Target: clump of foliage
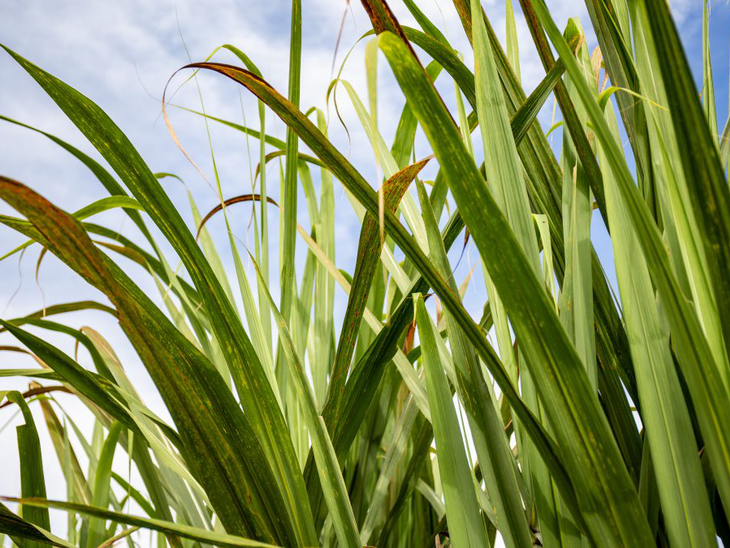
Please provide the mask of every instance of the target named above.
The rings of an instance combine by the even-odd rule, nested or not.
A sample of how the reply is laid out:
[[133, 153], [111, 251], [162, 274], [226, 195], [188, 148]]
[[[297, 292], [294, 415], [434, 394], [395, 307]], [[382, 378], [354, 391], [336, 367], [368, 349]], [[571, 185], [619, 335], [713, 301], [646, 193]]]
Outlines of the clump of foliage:
[[[384, 175], [383, 181], [367, 181], [328, 139], [324, 113], [300, 110], [301, 5], [293, 0], [290, 82], [286, 97], [273, 89], [245, 53], [226, 45], [243, 66], [197, 62], [185, 70], [218, 72], [254, 95], [261, 105], [259, 129], [228, 124], [259, 141], [259, 193], [229, 198], [194, 227], [188, 226], [130, 141], [93, 101], [11, 50], [6, 51], [31, 75], [111, 166], [111, 171], [57, 137], [44, 134], [84, 164], [111, 195], [71, 215], [17, 181], [0, 176], [0, 197], [20, 214], [0, 221], [52, 253], [108, 298], [107, 304], [72, 301], [0, 325], [39, 361], [36, 369], [2, 369], [2, 375], [34, 378], [29, 393], [0, 392], [25, 418], [17, 433], [22, 476], [18, 515], [0, 506], [0, 531], [21, 546], [130, 544], [137, 529], [155, 530], [157, 546], [491, 546], [500, 538], [506, 546], [702, 547], [730, 541], [730, 190], [727, 179], [729, 130], [719, 137], [708, 47], [700, 98], [666, 1], [586, 0], [599, 48], [590, 53], [577, 23], [560, 32], [542, 0], [519, 0], [547, 76], [528, 97], [519, 84], [518, 44], [510, 1], [505, 54], [478, 0], [453, 0], [476, 60], [471, 68], [412, 0], [404, 1], [421, 29], [401, 27], [384, 0], [361, 0], [372, 22], [367, 45], [369, 108], [347, 82], [339, 83], [352, 101]], [[75, 329], [53, 321], [54, 314], [94, 308], [114, 315], [152, 378], [174, 422], [161, 420], [141, 400], [110, 344], [93, 328]], [[465, 310], [448, 252], [462, 232], [473, 242], [484, 270], [488, 299], [480, 319]], [[236, 270], [225, 272], [205, 222], [241, 201], [252, 202], [255, 247], [248, 258], [232, 233], [227, 243]], [[354, 273], [339, 271], [334, 256], [334, 184], [343, 186], [362, 225]], [[380, 135], [375, 112], [375, 58], [384, 56], [406, 100], [392, 145]], [[31, 407], [39, 405], [68, 485], [67, 501], [46, 500], [42, 453]], [[77, 395], [94, 415], [102, 443], [91, 445], [59, 418], [53, 393], [57, 387]], [[591, 241], [592, 218], [599, 213], [610, 234], [618, 286], [615, 297]], [[280, 206], [280, 297], [270, 295], [268, 211]], [[93, 214], [122, 207], [146, 241], [135, 242], [89, 219]], [[557, 154], [534, 118], [552, 95], [562, 116], [563, 138]], [[65, 332], [87, 351], [88, 368], [28, 329]], [[123, 269], [126, 260], [141, 265], [158, 284], [166, 310], [161, 310]], [[266, 163], [282, 157], [282, 191], [278, 205], [266, 193]], [[115, 453], [125, 452], [142, 480], [135, 486], [111, 469]], [[266, 135], [264, 110], [271, 109], [288, 127], [286, 142]], [[50, 533], [49, 507], [70, 515], [66, 541]], [[436, 78], [452, 80], [458, 95], [452, 113], [434, 86]], [[299, 185], [305, 188], [311, 232], [299, 228], [296, 202]], [[344, 321], [335, 326], [333, 307], [336, 285], [348, 295]], [[424, 132], [434, 158], [413, 158], [417, 128]], [[429, 161], [439, 169], [427, 186], [418, 176]], [[295, 247], [308, 249], [303, 269], [296, 273]], [[79, 446], [94, 465], [92, 476], [79, 465]], [[124, 511], [126, 499], [133, 500], [141, 516]], [[149, 222], [166, 238], [164, 247], [151, 234]], [[428, 298], [439, 304], [435, 318], [425, 305]], [[172, 248], [180, 268], [162, 250]]]

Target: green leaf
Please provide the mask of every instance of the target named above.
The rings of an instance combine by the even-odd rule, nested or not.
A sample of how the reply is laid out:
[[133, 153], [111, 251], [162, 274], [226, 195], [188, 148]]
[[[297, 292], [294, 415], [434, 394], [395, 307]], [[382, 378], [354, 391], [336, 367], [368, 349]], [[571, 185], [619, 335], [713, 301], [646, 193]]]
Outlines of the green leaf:
[[[495, 404], [493, 390], [487, 384], [481, 370], [477, 356], [461, 329], [447, 309], [445, 313], [449, 341], [454, 361], [459, 395], [465, 409], [476, 451], [484, 478], [486, 490], [496, 518], [496, 525], [502, 534], [506, 547], [515, 548], [528, 546], [532, 543], [517, 478], [518, 472], [508, 440], [504, 433], [504, 427]], [[435, 217], [423, 185], [418, 186], [422, 212], [429, 238], [429, 248], [431, 256], [454, 293], [459, 293], [446, 253], [439, 236]]]
[[[720, 158], [716, 139], [709, 127], [698, 98], [692, 75], [677, 30], [666, 5], [646, 5], [646, 11], [656, 48], [659, 53], [658, 60], [663, 77], [666, 92], [690, 199], [700, 232], [721, 324], [726, 353], [730, 353], [728, 342], [730, 338], [730, 190]], [[730, 379], [727, 372], [723, 371], [726, 390], [730, 388]]]
[[520, 72], [519, 45], [514, 12], [512, 4], [512, 0], [507, 0], [505, 4], [506, 36], [507, 53], [508, 59], [513, 69], [513, 71], [518, 81], [520, 80]]
[[[51, 534], [50, 532], [19, 517], [13, 513], [4, 505], [0, 502], [0, 532], [7, 534], [20, 546], [29, 546], [32, 544], [43, 544], [56, 546], [60, 546], [64, 548], [73, 548], [73, 545]], [[19, 541], [19, 539], [24, 539], [30, 542]]]
[[[116, 311], [108, 306], [91, 300], [77, 301], [66, 303], [51, 305], [42, 309], [29, 314], [19, 319], [14, 320], [14, 325], [21, 325], [23, 320], [38, 319], [60, 314], [65, 314], [70, 312], [92, 310], [97, 310], [105, 312], [113, 316], [116, 316]], [[0, 328], [0, 332], [4, 331], [4, 328]]]
[[608, 211], [613, 228], [612, 237], [617, 277], [623, 305], [623, 311], [635, 364], [641, 364], [636, 373], [642, 408], [642, 418], [648, 441], [670, 542], [677, 546], [709, 546], [715, 542], [711, 512], [689, 414], [670, 351], [668, 327], [660, 317], [650, 276], [635, 235], [630, 232], [631, 223], [616, 187], [608, 175], [605, 183]]
[[[404, 251], [438, 295], [450, 309], [489, 368], [515, 412], [528, 430], [544, 459], [549, 462], [555, 481], [559, 483], [566, 499], [573, 509], [577, 509], [571, 483], [554, 447], [554, 443], [521, 400], [493, 349], [489, 345], [479, 327], [474, 322], [412, 238], [391, 212], [384, 210], [385, 230]], [[206, 68], [223, 74], [243, 85], [267, 104], [289, 125], [295, 128], [302, 139], [373, 217], [379, 214], [378, 197], [365, 180], [344, 157], [317, 129], [310, 121], [264, 81], [247, 71], [232, 66], [207, 63], [190, 64], [189, 68]], [[504, 226], [500, 225], [496, 233], [504, 233]]]
[[[111, 487], [111, 469], [115, 451], [122, 429], [122, 424], [116, 421], [111, 427], [105, 440], [97, 463], [94, 481], [93, 501], [92, 502], [93, 506], [104, 508], [108, 507]], [[88, 548], [95, 548], [105, 540], [105, 519], [92, 518], [89, 523], [89, 529], [86, 544]]]
[[[297, 221], [298, 169], [298, 134], [287, 126], [285, 178], [283, 184], [282, 200], [283, 218], [283, 230], [280, 237], [282, 249], [280, 273], [281, 300], [280, 308], [285, 321], [289, 320], [294, 299], [296, 232]], [[288, 100], [298, 108], [301, 89], [302, 22], [302, 9], [301, 0], [292, 0], [288, 86]]]
[[[380, 236], [380, 224], [377, 218], [367, 214], [363, 223], [358, 244], [357, 260], [350, 294], [331, 373], [327, 399], [328, 413], [335, 417], [339, 416], [344, 394], [344, 387], [367, 301], [379, 261], [383, 243]], [[412, 181], [428, 162], [428, 158], [407, 167], [396, 173], [383, 184], [384, 207], [392, 212], [396, 211], [401, 199]], [[336, 424], [330, 424], [330, 428], [336, 427]]]
[[[347, 489], [340, 471], [339, 463], [324, 421], [317, 411], [316, 402], [304, 368], [294, 346], [286, 321], [276, 307], [272, 297], [267, 290], [266, 294], [279, 329], [281, 343], [289, 369], [290, 378], [294, 386], [298, 401], [303, 410], [304, 419], [312, 441], [312, 448], [324, 495], [337, 536], [339, 543], [345, 546], [357, 546], [359, 542], [359, 534], [348, 496]], [[260, 272], [254, 261], [259, 277]]]
[[[723, 500], [730, 500], [730, 440], [723, 425], [730, 423], [730, 409], [726, 386], [720, 376], [696, 313], [680, 288], [671, 266], [664, 243], [645, 203], [634, 183], [622, 153], [609, 129], [598, 104], [581, 78], [580, 68], [575, 62], [567, 62], [566, 69], [576, 82], [577, 88], [598, 138], [603, 146], [606, 159], [613, 172], [614, 179], [624, 201], [637, 238], [646, 259], [648, 268], [658, 292], [669, 322], [678, 359], [693, 401], [719, 491]], [[559, 53], [568, 47], [552, 21], [543, 3], [537, 0], [535, 6], [540, 19]], [[704, 150], [702, 157], [693, 160], [705, 166], [696, 166], [699, 171], [690, 175], [701, 184], [711, 182], [712, 163], [703, 163], [712, 159], [712, 150]], [[667, 18], [669, 14], [655, 13], [656, 17]]]
[[[77, 219], [82, 220], [86, 219], [96, 214], [116, 208], [124, 208], [131, 211], [142, 209], [139, 203], [133, 198], [126, 196], [112, 196], [100, 199], [84, 207], [73, 214]], [[0, 257], [0, 261], [24, 249], [33, 243], [32, 240], [24, 243]]]
[[[0, 196], [27, 216], [34, 225], [42, 244], [108, 297], [119, 312], [120, 323], [150, 373], [179, 429], [182, 442], [180, 449], [193, 474], [205, 489], [223, 524], [232, 532], [240, 531], [267, 539], [294, 538], [294, 533], [289, 526], [288, 515], [271, 468], [248, 420], [214, 366], [183, 336], [117, 265], [97, 250], [79, 223], [20, 183], [0, 177]], [[18, 328], [4, 325], [17, 336]]]
[[[421, 69], [412, 59], [407, 50], [396, 37], [384, 33], [379, 40], [404, 93], [409, 99], [443, 169], [460, 210], [501, 297], [526, 357], [548, 417], [560, 444], [572, 450], [561, 455], [571, 471], [571, 479], [590, 535], [604, 543], [640, 546], [652, 542], [634, 486], [627, 473], [605, 417], [593, 392], [582, 364], [561, 326], [535, 268], [525, 255], [476, 167], [464, 148], [453, 122]], [[513, 283], [517, 276], [521, 281], [518, 289]], [[562, 496], [570, 496], [561, 485]]]
[[438, 458], [438, 464], [442, 481], [450, 537], [456, 546], [465, 547], [480, 547], [489, 546], [474, 490], [475, 486], [467, 460], [460, 428], [447, 379], [438, 355], [433, 325], [424, 304], [422, 296], [416, 294], [415, 299], [416, 316], [423, 349], [423, 358], [430, 405], [432, 410], [433, 426]]
[[[386, 368], [397, 351], [398, 340], [406, 327], [413, 321], [413, 300], [409, 297], [414, 293], [422, 293], [428, 290], [428, 284], [422, 277], [417, 276], [411, 287], [390, 316], [390, 320], [377, 335], [353, 367], [344, 389], [343, 404], [339, 415], [334, 414], [330, 405], [325, 405], [322, 415], [330, 431], [334, 447], [340, 459], [345, 456], [360, 429], [367, 412], [375, 402], [375, 396], [383, 378]], [[464, 226], [458, 214], [454, 215], [443, 231], [443, 245], [449, 249]], [[305, 474], [310, 494], [310, 500], [315, 501], [321, 499], [321, 490], [315, 480], [313, 459], [310, 453], [305, 470]], [[312, 508], [318, 507], [319, 503], [312, 502]], [[336, 425], [334, 431], [330, 425]]]
[[[236, 548], [240, 547], [247, 548], [274, 548], [274, 545], [243, 538], [233, 535], [209, 531], [203, 529], [152, 518], [147, 518], [111, 511], [101, 508], [73, 503], [41, 499], [13, 499], [5, 497], [4, 500], [15, 501], [42, 508], [53, 508], [80, 513], [102, 519], [157, 531], [204, 543], [208, 543], [216, 546]], [[61, 541], [61, 546], [71, 546]]]
[[49, 343], [21, 329], [17, 325], [0, 320], [0, 324], [15, 337], [24, 344], [45, 363], [62, 379], [113, 417], [123, 423], [130, 428], [136, 428], [128, 412], [115, 396], [114, 387], [106, 386], [97, 378], [80, 366], [65, 354]]

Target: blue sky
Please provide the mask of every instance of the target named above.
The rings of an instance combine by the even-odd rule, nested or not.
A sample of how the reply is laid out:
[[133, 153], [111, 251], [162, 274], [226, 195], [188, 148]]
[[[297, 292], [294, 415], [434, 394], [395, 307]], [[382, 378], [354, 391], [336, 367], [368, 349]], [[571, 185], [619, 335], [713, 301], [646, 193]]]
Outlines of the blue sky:
[[[217, 46], [230, 42], [249, 54], [276, 89], [286, 90], [288, 53], [289, 3], [284, 1], [184, 0], [94, 2], [90, 0], [4, 0], [0, 5], [0, 41], [95, 100], [125, 132], [154, 171], [174, 172], [183, 179], [202, 211], [219, 203], [215, 190], [191, 166], [172, 142], [160, 115], [160, 96], [169, 77], [190, 59], [202, 60]], [[25, 183], [70, 212], [106, 195], [101, 187], [73, 158], [42, 137], [0, 121], [0, 173]], [[347, 13], [344, 0], [304, 0], [304, 38], [302, 106], [326, 108], [325, 93], [332, 75], [334, 48], [344, 13], [346, 21], [336, 63], [370, 26], [357, 0]], [[17, 256], [0, 263], [0, 318], [11, 319], [61, 301], [102, 298], [51, 256], [44, 259], [37, 283], [34, 274], [39, 249], [31, 247], [19, 261]], [[91, 147], [30, 78], [3, 52], [0, 56], [0, 113], [58, 135], [96, 157]], [[210, 133], [226, 197], [251, 191], [245, 141], [236, 132], [213, 125]], [[63, 316], [71, 326], [92, 325], [111, 341], [130, 375], [152, 408], [159, 412], [162, 405], [143, 368], [113, 320], [99, 312]], [[718, 114], [722, 128], [728, 115], [728, 60], [730, 52], [730, 6], [724, 1], [714, 2], [710, 25]], [[199, 77], [207, 112], [240, 123], [244, 116], [252, 122], [256, 116], [255, 103], [230, 81], [206, 74]], [[330, 131], [334, 140], [369, 180], [378, 179], [371, 149], [343, 92], [339, 104], [352, 138], [349, 144], [330, 107]], [[210, 151], [202, 119], [171, 108], [170, 116], [181, 142], [209, 179], [213, 181]], [[675, 0], [671, 2], [695, 75], [701, 75], [701, 1]], [[337, 187], [337, 265], [352, 271], [359, 227], [346, 198]], [[380, 64], [379, 115], [385, 139], [392, 137], [403, 100], [384, 61]], [[471, 62], [466, 40], [450, 1], [426, 0], [418, 3]], [[0, 434], [0, 495], [18, 492], [17, 458], [14, 427], [17, 417]], [[544, 75], [523, 20], [518, 16], [523, 82], [528, 93]], [[584, 5], [576, 0], [553, 0], [548, 3], [559, 26], [575, 15], [590, 26]], [[343, 75], [366, 98], [361, 46], [346, 65]], [[49, 497], [64, 498], [65, 491], [56, 461], [48, 451]], [[192, 220], [183, 184], [171, 179], [163, 183], [186, 219]], [[497, 32], [504, 36], [503, 2], [492, 0], [483, 3]], [[595, 242], [609, 275], [613, 277], [610, 246], [596, 222]], [[98, 220], [133, 237], [133, 230], [119, 213], [106, 213]], [[196, 88], [189, 84], [174, 97], [174, 103], [200, 108]], [[0, 256], [23, 241], [10, 230], [0, 226]], [[72, 398], [58, 398], [86, 432], [90, 424]], [[401, 2], [391, 2], [402, 23], [416, 26]], [[243, 242], [249, 210], [242, 207], [236, 218]], [[472, 310], [479, 314], [484, 300], [482, 288], [474, 288]], [[27, 382], [3, 379], [0, 389], [25, 389]], [[267, 121], [274, 134], [283, 138], [284, 128], [271, 114]], [[3, 367], [16, 367], [22, 363], [4, 353]], [[141, 286], [156, 295], [152, 282], [140, 274]], [[66, 351], [74, 352], [68, 340], [50, 337]], [[550, 126], [550, 107], [540, 114], [544, 129]], [[346, 303], [344, 293], [337, 293], [337, 309], [341, 315]], [[222, 222], [210, 224], [214, 236], [223, 237]], [[0, 428], [11, 418], [11, 412], [0, 409]], [[473, 255], [467, 257], [458, 274], [463, 278]], [[229, 54], [218, 54], [217, 61], [235, 62]], [[1, 336], [0, 344], [15, 344], [10, 337]], [[172, 89], [184, 80], [184, 74], [173, 79]], [[303, 198], [300, 218], [307, 220]], [[0, 214], [12, 211], [0, 202]], [[53, 522], [63, 531], [63, 518]], [[42, 426], [41, 438], [48, 439]]]

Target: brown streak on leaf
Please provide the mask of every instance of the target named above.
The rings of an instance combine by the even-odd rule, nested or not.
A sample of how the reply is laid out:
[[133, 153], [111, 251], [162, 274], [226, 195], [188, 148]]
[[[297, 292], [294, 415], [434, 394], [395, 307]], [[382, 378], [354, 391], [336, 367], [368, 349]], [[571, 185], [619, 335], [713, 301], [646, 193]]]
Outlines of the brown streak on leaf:
[[[37, 385], [37, 386], [26, 391], [21, 394], [23, 399], [28, 399], [34, 396], [52, 392], [63, 392], [73, 394], [71, 390], [64, 386], [43, 386]], [[13, 401], [8, 400], [0, 404], [0, 409], [7, 407], [13, 404]]]
[[[223, 210], [224, 207], [228, 207], [235, 204], [253, 201], [261, 201], [262, 199], [261, 195], [257, 194], [246, 194], [230, 198], [217, 205], [203, 217], [198, 227], [195, 239], [198, 240], [202, 230], [207, 222], [211, 218], [217, 213]], [[278, 203], [270, 197], [267, 197], [267, 202], [278, 207], [279, 207]]]

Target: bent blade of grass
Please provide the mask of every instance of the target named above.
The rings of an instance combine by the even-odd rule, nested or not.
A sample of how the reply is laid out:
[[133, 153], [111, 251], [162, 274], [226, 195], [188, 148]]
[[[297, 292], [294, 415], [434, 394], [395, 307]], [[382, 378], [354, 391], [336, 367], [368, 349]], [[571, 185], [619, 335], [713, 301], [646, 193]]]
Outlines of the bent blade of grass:
[[[378, 220], [366, 213], [359, 240], [356, 265], [347, 306], [328, 387], [328, 396], [326, 405], [331, 406], [331, 411], [335, 416], [339, 415], [345, 385], [359, 329], [379, 260], [383, 242], [380, 237]], [[384, 203], [384, 207], [392, 212], [396, 211], [399, 203], [412, 181], [429, 161], [426, 159], [397, 172], [385, 182], [382, 190]]]
[[224, 289], [230, 296], [231, 302], [235, 302], [228, 284], [226, 272], [219, 258], [212, 240], [203, 227], [206, 220], [210, 219], [214, 212], [223, 211], [225, 217], [226, 229], [238, 284], [244, 311], [251, 335], [251, 340], [280, 406], [281, 406], [280, 395], [274, 371], [273, 359], [270, 346], [261, 319], [260, 311], [256, 306], [241, 258], [233, 231], [232, 231], [228, 217], [225, 212], [227, 206], [233, 200], [225, 200], [210, 212], [201, 220], [191, 194], [189, 193], [190, 202], [193, 209], [196, 224], [199, 228], [198, 233], [213, 267], [219, 278]]
[[[98, 200], [76, 211], [73, 215], [80, 220], [84, 220], [99, 213], [120, 207], [130, 211], [136, 210], [140, 211], [144, 210], [136, 199], [126, 196], [110, 196]], [[28, 247], [33, 241], [29, 240], [3, 255], [0, 259], [1, 261]]]
[[0, 503], [0, 532], [6, 534], [20, 546], [24, 546], [33, 544], [59, 546], [65, 548], [73, 548], [73, 545], [58, 537], [52, 534], [47, 530], [31, 523], [19, 517], [10, 511], [4, 504]]
[[[395, 159], [386, 145], [375, 123], [365, 108], [355, 90], [349, 82], [341, 80], [348, 94], [375, 153], [377, 165], [383, 170], [385, 177], [389, 179], [395, 176], [399, 170]], [[399, 203], [399, 208], [403, 213], [407, 223], [412, 230], [418, 243], [423, 247], [428, 246], [422, 221], [417, 212], [416, 205], [410, 193], [405, 193]]]
[[279, 494], [284, 497], [287, 512], [279, 517], [290, 521], [298, 543], [313, 544], [316, 538], [311, 522], [311, 515], [305, 488], [285, 421], [265, 371], [244, 329], [212, 270], [178, 212], [140, 155], [113, 121], [94, 103], [77, 91], [7, 48], [7, 52], [27, 71], [99, 151], [142, 205], [178, 254], [199, 291], [204, 310], [233, 377], [241, 402], [262, 445], [268, 462], [272, 463]]
[[134, 423], [129, 415], [128, 411], [111, 394], [109, 388], [102, 384], [86, 370], [82, 368], [62, 352], [43, 340], [17, 327], [16, 325], [0, 321], [0, 324], [26, 346], [73, 388], [93, 402], [110, 415], [129, 427], [134, 427]]
[[[136, 516], [87, 505], [35, 498], [27, 499], [15, 499], [8, 497], [2, 497], [5, 501], [20, 502], [42, 508], [53, 508], [67, 511], [71, 511], [102, 519], [137, 527], [149, 529], [216, 546], [236, 548], [274, 548], [276, 545], [226, 534], [157, 519]], [[70, 546], [65, 543], [61, 546]]]
[[[408, 389], [413, 396], [423, 414], [430, 420], [430, 413], [428, 409], [428, 401], [424, 386], [413, 369], [407, 357], [402, 350], [396, 348], [393, 361]], [[352, 287], [342, 274], [326, 256], [323, 251], [300, 227], [299, 232], [320, 264], [326, 268], [328, 273], [348, 295], [352, 295]], [[364, 319], [368, 326], [376, 336], [384, 329], [382, 323], [367, 306], [367, 300], [362, 307], [358, 304], [359, 313]], [[334, 408], [333, 400], [325, 400], [325, 420], [331, 430], [344, 426], [339, 423], [329, 423], [328, 419], [342, 415], [341, 411]], [[377, 221], [374, 221], [369, 234], [373, 237], [377, 237]], [[357, 317], [352, 314], [346, 319], [353, 319]], [[357, 325], [361, 326], [361, 318], [358, 318]], [[350, 379], [345, 379], [349, 385]], [[342, 387], [346, 390], [347, 384]], [[374, 242], [377, 248], [377, 241]]]
[[[151, 465], [150, 457], [143, 452], [142, 440], [146, 440], [156, 451], [158, 462], [170, 465], [178, 476], [185, 479], [197, 489], [201, 488], [183, 465], [177, 453], [173, 453], [160, 439], [163, 435], [179, 448], [182, 443], [175, 432], [140, 405], [136, 406], [133, 398], [134, 390], [127, 392], [113, 385], [98, 382], [63, 353], [46, 342], [12, 325], [11, 332], [29, 348], [42, 358], [45, 363], [61, 373], [65, 380], [89, 400], [95, 402], [89, 409], [101, 420], [109, 424], [109, 417], [98, 410], [97, 406], [113, 418], [119, 420], [133, 431], [140, 433], [135, 449], [135, 460], [146, 484], [153, 495], [157, 490], [153, 479], [147, 473]], [[116, 378], [121, 378], [110, 361], [109, 367]], [[98, 396], [99, 391], [92, 388], [98, 384], [106, 398]], [[79, 432], [70, 416], [66, 416], [79, 437]], [[89, 458], [97, 459], [85, 444]], [[83, 373], [89, 378], [79, 381], [79, 373]], [[130, 383], [124, 376], [125, 383], [120, 383], [125, 389]], [[164, 497], [157, 497], [160, 507], [165, 506], [161, 502]], [[91, 384], [92, 390], [88, 390], [87, 384]], [[114, 405], [109, 405], [107, 400]]]
[[[346, 384], [342, 407], [339, 415], [335, 415], [329, 405], [325, 405], [322, 414], [331, 434], [338, 457], [342, 459], [351, 445], [363, 421], [368, 410], [374, 402], [374, 396], [380, 384], [387, 366], [400, 351], [397, 346], [400, 335], [412, 321], [413, 313], [413, 300], [409, 297], [404, 297], [391, 315], [389, 321], [377, 335], [369, 347], [355, 364]], [[443, 244], [446, 249], [450, 248], [464, 225], [456, 213], [445, 228], [443, 234]], [[316, 500], [317, 496], [312, 473], [313, 460], [311, 453], [305, 471], [311, 500]], [[428, 283], [419, 276], [405, 295], [428, 291]], [[423, 410], [422, 405], [417, 406]]]
[[[395, 258], [394, 251], [390, 245], [383, 245], [381, 253], [381, 260], [385, 269], [392, 278], [398, 289], [403, 293], [410, 287], [411, 283], [410, 277], [400, 262]], [[350, 192], [345, 193], [352, 206], [361, 224], [365, 221], [366, 210], [354, 195]]]
[[[51, 134], [34, 127], [4, 116], [0, 115], [0, 120], [8, 122], [41, 134], [68, 152], [80, 161], [88, 168], [111, 195], [125, 197], [127, 194], [123, 187], [118, 183], [108, 171], [95, 160], [77, 148]], [[138, 212], [133, 209], [125, 209], [126, 213], [139, 229], [152, 246], [156, 248], [154, 240]]]
[[[180, 448], [188, 465], [206, 489], [221, 520], [229, 531], [250, 531], [264, 538], [296, 538], [276, 480], [261, 446], [257, 442], [250, 424], [213, 365], [188, 342], [121, 269], [94, 247], [89, 237], [78, 222], [21, 184], [4, 178], [0, 178], [0, 195], [28, 217], [38, 230], [39, 238], [46, 247], [88, 281], [107, 295], [119, 312], [121, 325], [148, 369], [179, 429], [184, 442]], [[247, 455], [246, 459], [237, 459], [233, 455]], [[224, 435], [226, 431], [236, 435]]]
[[[83, 311], [96, 310], [105, 312], [116, 317], [116, 311], [107, 305], [94, 301], [86, 300], [84, 301], [76, 301], [49, 306], [31, 313], [23, 317], [13, 320], [14, 325], [22, 325], [24, 320], [40, 319], [56, 315], [79, 311]], [[4, 332], [5, 328], [0, 328], [0, 332]]]
[[[172, 521], [173, 519], [169, 503], [180, 513], [178, 499], [181, 491], [175, 489], [172, 482], [163, 483], [162, 477], [149, 454], [149, 449], [152, 448], [160, 468], [164, 468], [169, 461], [179, 465], [179, 459], [174, 456], [162, 438], [163, 434], [158, 425], [160, 421], [148, 416], [133, 384], [127, 376], [117, 356], [109, 343], [100, 334], [90, 327], [83, 327], [82, 331], [89, 339], [102, 357], [115, 380], [122, 389], [130, 407], [130, 414], [143, 433], [143, 436], [137, 436], [133, 445], [132, 456], [144, 483], [154, 508], [154, 514], [149, 516]], [[180, 474], [182, 484], [182, 477], [191, 487], [191, 491], [198, 493], [200, 488], [196, 481], [188, 474]], [[179, 540], [169, 539], [172, 544], [179, 545]], [[166, 489], [172, 494], [169, 498], [166, 493]], [[151, 437], [152, 432], [160, 436]], [[188, 522], [192, 525], [197, 525], [197, 523]]]

